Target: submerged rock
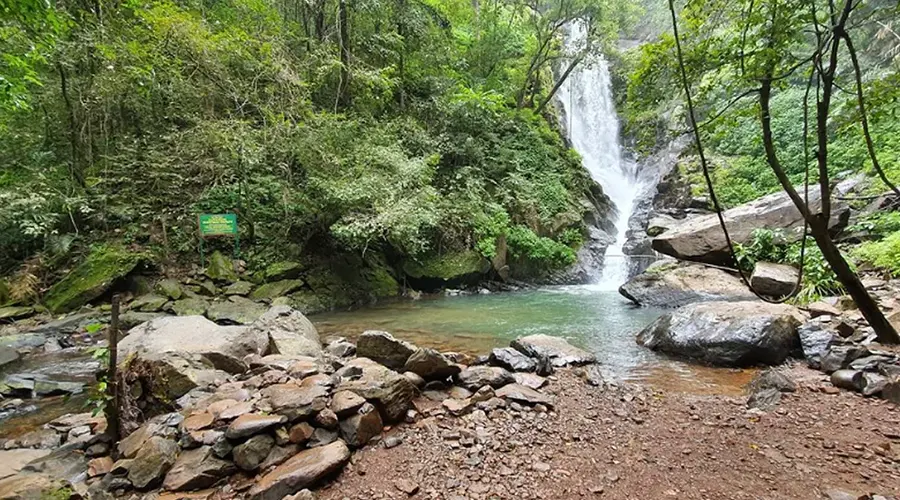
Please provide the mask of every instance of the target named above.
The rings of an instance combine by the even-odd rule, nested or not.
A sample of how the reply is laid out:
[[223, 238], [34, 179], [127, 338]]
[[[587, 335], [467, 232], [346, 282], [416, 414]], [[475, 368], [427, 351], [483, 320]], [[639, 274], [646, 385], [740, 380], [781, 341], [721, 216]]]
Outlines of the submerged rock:
[[639, 305], [673, 308], [696, 302], [750, 300], [756, 298], [738, 276], [717, 268], [713, 268], [700, 264], [685, 262], [675, 263], [668, 260], [652, 264], [641, 274], [637, 275], [619, 288], [619, 293]]
[[781, 364], [799, 344], [797, 329], [804, 316], [797, 308], [781, 304], [770, 304], [762, 302], [709, 302], [689, 305], [664, 315], [642, 331], [637, 338], [637, 342], [651, 349], [675, 355], [698, 359], [715, 365], [742, 366], [757, 364]]

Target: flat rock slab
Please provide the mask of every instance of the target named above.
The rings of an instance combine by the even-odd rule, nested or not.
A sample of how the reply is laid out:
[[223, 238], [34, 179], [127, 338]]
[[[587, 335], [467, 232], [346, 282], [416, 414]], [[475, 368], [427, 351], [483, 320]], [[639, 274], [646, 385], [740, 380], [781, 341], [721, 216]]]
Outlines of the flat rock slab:
[[34, 460], [47, 456], [52, 451], [37, 449], [15, 449], [11, 450], [0, 450], [0, 480], [12, 476], [18, 473], [25, 465]]
[[272, 427], [286, 422], [287, 418], [281, 415], [244, 414], [239, 417], [231, 423], [226, 431], [226, 437], [230, 439], [239, 439], [260, 433]]
[[619, 288], [620, 294], [639, 305], [674, 308], [695, 302], [752, 300], [756, 297], [744, 284], [738, 276], [720, 269], [694, 263], [684, 262], [676, 263], [664, 261], [652, 264], [642, 273], [634, 277]]
[[327, 445], [304, 450], [259, 479], [248, 494], [252, 500], [280, 500], [318, 482], [325, 477], [341, 469], [350, 460], [350, 450], [342, 439]]
[[539, 359], [547, 357], [555, 367], [561, 367], [573, 365], [582, 365], [596, 362], [596, 356], [572, 345], [563, 338], [540, 334], [517, 338], [511, 342], [511, 347], [532, 358]]
[[553, 399], [530, 388], [519, 384], [509, 384], [496, 391], [496, 396], [514, 401], [531, 405], [543, 404], [548, 407], [553, 407], [554, 404]]

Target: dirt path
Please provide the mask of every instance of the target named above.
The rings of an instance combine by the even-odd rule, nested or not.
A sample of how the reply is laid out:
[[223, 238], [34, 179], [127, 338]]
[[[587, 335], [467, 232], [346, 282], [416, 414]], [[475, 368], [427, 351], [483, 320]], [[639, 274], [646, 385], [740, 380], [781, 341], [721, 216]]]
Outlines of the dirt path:
[[[381, 444], [361, 450], [334, 483], [317, 493], [324, 499], [381, 499], [410, 497], [404, 490], [415, 491], [412, 498], [471, 499], [493, 498], [542, 499], [595, 498], [630, 499], [792, 499], [855, 498], [866, 493], [900, 497], [900, 410], [881, 400], [865, 399], [850, 393], [826, 394], [822, 374], [797, 366], [788, 373], [801, 384], [797, 393], [786, 394], [775, 411], [764, 413], [746, 410], [743, 398], [662, 393], [635, 386], [605, 389], [588, 387], [570, 371], [561, 371], [543, 392], [555, 395], [555, 409], [546, 414], [531, 409], [477, 410], [459, 419], [445, 414], [439, 404], [423, 398], [417, 402], [426, 418], [394, 429], [384, 442], [398, 445], [388, 448]], [[825, 496], [829, 490], [840, 490], [857, 496]]]

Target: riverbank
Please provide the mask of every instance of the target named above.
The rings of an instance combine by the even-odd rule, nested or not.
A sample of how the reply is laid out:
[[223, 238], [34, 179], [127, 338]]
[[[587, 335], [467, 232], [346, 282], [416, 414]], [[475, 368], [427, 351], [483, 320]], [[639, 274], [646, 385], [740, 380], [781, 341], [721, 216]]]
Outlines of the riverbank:
[[870, 492], [888, 497], [900, 494], [900, 411], [887, 402], [832, 390], [826, 376], [796, 363], [783, 372], [799, 384], [797, 392], [785, 394], [774, 411], [747, 410], [746, 397], [702, 396], [659, 390], [643, 385], [590, 387], [572, 370], [560, 370], [542, 391], [555, 398], [555, 410], [543, 414], [527, 408], [489, 412], [476, 411], [461, 418], [450, 416], [424, 397], [414, 401], [429, 416], [413, 425], [403, 425], [389, 431], [381, 444], [360, 450], [336, 481], [318, 493], [325, 499], [349, 499], [408, 498], [403, 489], [416, 488], [415, 498], [474, 499], [488, 498], [735, 499], [857, 499]]

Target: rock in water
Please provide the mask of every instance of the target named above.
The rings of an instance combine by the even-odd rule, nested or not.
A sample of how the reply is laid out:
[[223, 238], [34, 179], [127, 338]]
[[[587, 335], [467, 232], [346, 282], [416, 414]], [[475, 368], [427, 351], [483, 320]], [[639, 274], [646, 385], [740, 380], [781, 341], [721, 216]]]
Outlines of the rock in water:
[[288, 306], [281, 305], [272, 307], [255, 322], [250, 326], [250, 330], [256, 334], [268, 335], [272, 350], [271, 354], [280, 354], [288, 356], [302, 356], [317, 357], [321, 355], [323, 351], [318, 332], [313, 324], [300, 312]]
[[664, 315], [638, 334], [637, 342], [649, 348], [675, 355], [698, 359], [717, 365], [734, 366], [743, 366], [755, 364], [781, 364], [799, 344], [797, 329], [804, 316], [797, 308], [781, 304], [770, 304], [762, 302], [709, 302], [689, 305]]
[[511, 347], [534, 359], [549, 358], [554, 367], [575, 366], [588, 364], [596, 362], [596, 357], [587, 351], [574, 347], [564, 339], [547, 335], [537, 334], [516, 339], [510, 343]]
[[[716, 214], [688, 218], [652, 239], [652, 248], [659, 252], [679, 259], [721, 265], [730, 265], [731, 254], [723, 234]], [[783, 230], [783, 237], [788, 242], [797, 241], [801, 236], [796, 230], [803, 225], [803, 218], [786, 193], [780, 191], [725, 211], [723, 215], [733, 242], [746, 243], [752, 239], [752, 234], [757, 228], [764, 227], [775, 230]], [[840, 227], [845, 226], [849, 216], [849, 207], [845, 204], [839, 204], [833, 207], [831, 227]], [[814, 214], [820, 210], [819, 192], [813, 189], [810, 193], [810, 209]]]
[[220, 479], [236, 472], [234, 465], [230, 462], [216, 458], [210, 446], [202, 446], [196, 449], [183, 451], [177, 459], [165, 478], [163, 488], [170, 491], [186, 491], [206, 488], [211, 486]]
[[459, 373], [461, 369], [458, 365], [452, 362], [445, 356], [439, 352], [433, 349], [423, 348], [419, 348], [409, 356], [404, 366], [404, 370], [412, 372], [426, 380], [435, 380], [446, 379]]
[[331, 444], [302, 451], [258, 480], [248, 494], [252, 500], [280, 500], [318, 482], [321, 479], [339, 470], [349, 461], [350, 452], [346, 444], [341, 439]]
[[788, 265], [765, 262], [757, 262], [751, 277], [751, 286], [760, 294], [772, 297], [785, 297], [791, 294], [798, 282], [799, 272], [795, 267]]
[[387, 332], [381, 331], [364, 331], [357, 341], [357, 356], [370, 359], [390, 368], [394, 370], [402, 371], [409, 357], [418, 349], [413, 344], [397, 339]]
[[750, 300], [756, 298], [739, 277], [720, 269], [689, 262], [676, 263], [663, 261], [655, 263], [620, 287], [619, 293], [637, 304], [646, 306], [669, 307], [673, 308], [696, 302]]

